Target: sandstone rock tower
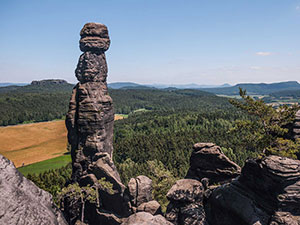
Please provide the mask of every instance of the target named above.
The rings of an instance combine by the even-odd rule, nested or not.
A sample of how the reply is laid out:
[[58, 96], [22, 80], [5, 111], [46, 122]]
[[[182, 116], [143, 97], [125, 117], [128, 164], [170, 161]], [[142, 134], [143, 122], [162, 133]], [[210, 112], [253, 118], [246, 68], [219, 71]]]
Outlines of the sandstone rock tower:
[[[64, 214], [70, 224], [74, 224], [79, 220], [84, 220], [85, 224], [94, 225], [94, 224], [119, 225], [123, 222], [123, 219], [138, 211], [150, 212], [156, 215], [160, 210], [160, 206], [156, 201], [152, 201], [152, 180], [144, 176], [138, 176], [136, 179], [132, 178], [128, 187], [122, 184], [119, 174], [112, 160], [113, 148], [113, 130], [114, 116], [112, 100], [108, 94], [106, 80], [108, 72], [105, 54], [109, 47], [110, 41], [107, 28], [105, 25], [97, 23], [86, 23], [80, 33], [80, 49], [84, 52], [80, 57], [75, 73], [79, 83], [74, 87], [69, 106], [69, 110], [66, 117], [66, 126], [68, 130], [68, 140], [71, 146], [72, 166], [72, 183], [78, 182], [80, 187], [89, 186], [98, 187], [94, 190], [98, 193], [96, 202], [90, 202], [86, 204], [65, 196], [62, 202]], [[112, 184], [112, 190], [110, 191], [98, 182], [103, 178]], [[148, 213], [151, 217], [150, 219], [157, 218]]]
[[72, 176], [73, 181], [77, 181], [88, 174], [89, 166], [98, 159], [97, 154], [106, 153], [112, 158], [113, 148], [112, 144], [113, 138], [113, 132], [114, 114], [112, 100], [108, 94], [106, 80], [108, 71], [105, 54], [110, 45], [110, 41], [107, 26], [97, 23], [86, 23], [80, 33], [80, 50], [84, 52], [80, 57], [75, 73], [79, 83], [74, 87], [69, 106], [69, 110], [66, 117], [66, 126], [68, 130], [68, 140], [71, 146], [72, 164], [73, 171]]

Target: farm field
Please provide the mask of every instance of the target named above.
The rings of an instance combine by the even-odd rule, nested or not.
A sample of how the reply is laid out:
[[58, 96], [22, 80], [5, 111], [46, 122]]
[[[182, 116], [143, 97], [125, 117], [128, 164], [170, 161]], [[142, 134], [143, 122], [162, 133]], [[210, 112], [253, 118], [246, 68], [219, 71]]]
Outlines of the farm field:
[[[58, 120], [56, 121], [44, 122], [11, 126], [4, 127], [0, 127], [0, 153], [9, 159], [13, 161], [16, 167], [27, 166], [27, 165], [62, 156], [67, 152], [67, 131], [65, 127], [65, 120]], [[115, 116], [115, 120], [121, 119], [125, 116], [116, 114]]]
[[18, 170], [25, 176], [30, 173], [31, 174], [39, 174], [46, 171], [53, 169], [57, 169], [67, 165], [67, 164], [71, 162], [71, 158], [70, 154], [66, 154], [58, 157], [46, 160], [28, 165], [23, 167], [19, 167]]
[[66, 140], [67, 131], [65, 127], [65, 123], [62, 119], [58, 121], [53, 121], [12, 126], [4, 127], [0, 127], [0, 153], [9, 159], [13, 161], [16, 167], [42, 161], [60, 156], [67, 152], [67, 138]]

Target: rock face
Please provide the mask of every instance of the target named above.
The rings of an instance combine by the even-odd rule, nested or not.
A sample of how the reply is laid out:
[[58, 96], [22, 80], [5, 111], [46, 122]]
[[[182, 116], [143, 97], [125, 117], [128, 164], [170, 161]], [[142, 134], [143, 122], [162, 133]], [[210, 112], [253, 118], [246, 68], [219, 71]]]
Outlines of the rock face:
[[61, 212], [54, 204], [52, 200], [52, 196], [47, 192], [40, 189], [33, 183], [27, 179], [21, 174], [19, 173], [11, 161], [0, 155], [0, 224], [15, 225], [26, 225], [24, 224], [37, 225], [43, 224], [52, 225], [67, 225], [67, 224]]
[[96, 153], [107, 153], [111, 158], [113, 151], [112, 141], [113, 135], [113, 128], [114, 116], [112, 100], [108, 94], [106, 80], [108, 70], [105, 55], [105, 51], [109, 49], [110, 42], [106, 25], [95, 23], [88, 23], [81, 29], [80, 49], [84, 52], [80, 57], [75, 73], [79, 82], [73, 90], [69, 106], [69, 110], [66, 117], [66, 124], [68, 131], [68, 140], [72, 148], [71, 152], [73, 169], [72, 177], [73, 181], [79, 181], [81, 177], [89, 174], [89, 166], [96, 161], [95, 157]]
[[60, 79], [48, 79], [46, 80], [33, 81], [32, 80], [31, 85], [40, 85], [40, 86], [52, 84], [58, 85], [59, 84], [68, 84], [68, 82], [64, 80]]
[[296, 114], [295, 121], [293, 125], [293, 139], [295, 139], [300, 138], [300, 109]]
[[172, 187], [167, 194], [167, 197], [170, 202], [167, 208], [166, 216], [167, 220], [171, 222], [176, 225], [202, 225], [206, 224], [206, 218], [203, 205], [203, 195], [204, 190], [201, 182], [191, 179], [181, 179], [176, 182]]
[[152, 200], [152, 180], [145, 176], [139, 176], [135, 178], [131, 178], [128, 184], [129, 195], [130, 195], [131, 204], [133, 207], [137, 207], [144, 203], [148, 202]]
[[[68, 140], [71, 145], [72, 167], [72, 183], [78, 182], [81, 188], [88, 185], [95, 188], [97, 193], [97, 203], [92, 203], [88, 202], [85, 204], [79, 201], [75, 201], [66, 195], [62, 203], [65, 215], [70, 224], [74, 224], [80, 220], [86, 224], [92, 225], [94, 224], [117, 225], [121, 224], [123, 219], [138, 211], [145, 211], [155, 214], [160, 213], [160, 205], [156, 202], [150, 202], [152, 199], [152, 180], [144, 176], [137, 177], [130, 180], [128, 187], [122, 184], [119, 174], [112, 160], [113, 148], [113, 128], [114, 116], [112, 100], [108, 94], [106, 79], [108, 70], [104, 51], [108, 50], [110, 43], [107, 27], [105, 25], [97, 23], [86, 23], [80, 33], [80, 49], [84, 52], [80, 57], [75, 73], [79, 83], [74, 87], [70, 101], [69, 108], [66, 118], [66, 126], [68, 130]], [[112, 184], [112, 192], [108, 191], [105, 187], [101, 188], [98, 181], [103, 178]]]
[[[240, 168], [233, 163], [224, 156], [219, 147], [213, 144], [199, 143], [194, 146], [194, 152], [191, 157], [191, 167], [188, 174], [196, 179], [184, 179], [177, 181], [169, 191], [167, 197], [170, 201], [167, 209], [166, 216], [167, 220], [177, 225], [204, 225], [296, 225], [300, 225], [300, 161], [278, 156], [270, 156], [260, 159], [249, 159], [243, 168], [239, 177]], [[234, 176], [229, 172], [234, 172]]]
[[78, 182], [80, 186], [93, 185], [98, 182], [99, 179], [104, 178], [113, 185], [113, 192], [109, 193], [106, 189], [99, 189], [100, 205], [87, 204], [85, 212], [79, 210], [81, 204], [72, 204], [65, 199], [66, 214], [71, 224], [75, 223], [81, 213], [85, 214], [85, 222], [89, 224], [121, 224], [120, 218], [131, 214], [129, 198], [125, 196], [125, 191], [126, 187], [121, 183], [120, 177], [112, 160], [113, 148], [113, 133], [114, 113], [112, 100], [108, 94], [106, 79], [108, 70], [104, 51], [108, 50], [110, 43], [107, 26], [97, 23], [86, 23], [80, 33], [80, 49], [84, 52], [80, 57], [75, 73], [79, 83], [74, 87], [69, 106], [69, 110], [66, 117], [66, 126], [68, 130], [68, 140], [71, 145], [72, 167], [72, 182]]
[[231, 183], [221, 186], [213, 191], [207, 202], [206, 207], [207, 217], [210, 224], [217, 225], [224, 225], [228, 224], [237, 225], [248, 225], [252, 224], [261, 225], [265, 225], [269, 224], [276, 225], [300, 224], [300, 161], [276, 156], [269, 156], [265, 158], [254, 160], [248, 160], [245, 165], [239, 178]]
[[163, 216], [159, 215], [154, 216], [149, 213], [145, 212], [140, 212], [132, 215], [123, 222], [122, 225], [172, 225], [172, 223], [168, 222]]
[[137, 209], [138, 212], [147, 212], [153, 215], [157, 215], [162, 214], [161, 208], [160, 204], [157, 201], [153, 200], [152, 201], [146, 202], [139, 205]]
[[222, 152], [220, 147], [212, 143], [198, 143], [193, 146], [193, 151], [190, 160], [190, 168], [187, 174], [186, 178], [195, 179], [200, 181], [204, 178], [208, 178], [210, 184], [219, 183], [223, 183], [227, 182], [236, 177], [240, 175], [241, 168], [236, 164], [228, 159]]

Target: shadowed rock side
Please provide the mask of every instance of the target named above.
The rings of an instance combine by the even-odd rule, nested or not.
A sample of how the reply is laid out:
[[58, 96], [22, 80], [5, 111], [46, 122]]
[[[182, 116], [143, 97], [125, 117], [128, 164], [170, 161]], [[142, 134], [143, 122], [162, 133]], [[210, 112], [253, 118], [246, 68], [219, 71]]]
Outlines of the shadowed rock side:
[[282, 157], [274, 156], [269, 156], [265, 158], [254, 160], [248, 160], [245, 165], [239, 178], [231, 183], [221, 186], [213, 191], [207, 202], [206, 207], [207, 217], [210, 224], [215, 225], [225, 225], [229, 224], [234, 225], [265, 225], [269, 224], [274, 225], [283, 225], [300, 224], [300, 161]]
[[52, 197], [48, 192], [40, 189], [33, 183], [20, 174], [11, 161], [0, 155], [0, 224], [7, 225], [67, 225], [66, 221], [58, 208], [53, 204]]
[[295, 139], [300, 138], [300, 109], [296, 114], [295, 121], [293, 125], [293, 139]]
[[240, 176], [238, 176], [240, 169], [223, 154], [219, 148], [213, 144], [203, 143], [197, 143], [194, 147], [194, 151], [191, 157], [191, 167], [188, 175], [192, 174], [195, 179], [183, 179], [176, 182], [168, 192], [167, 197], [170, 202], [167, 208], [166, 217], [172, 223], [178, 225], [269, 225], [300, 225], [300, 161], [278, 156], [269, 156], [262, 159], [249, 159], [243, 168]]
[[204, 189], [202, 183], [196, 180], [190, 179], [181, 179], [176, 182], [172, 187], [167, 194], [167, 197], [170, 202], [167, 208], [166, 216], [167, 220], [171, 222], [176, 225], [191, 225], [195, 224], [200, 225], [206, 225], [206, 218], [203, 205]]
[[84, 52], [80, 57], [75, 73], [79, 83], [74, 87], [69, 106], [69, 110], [66, 117], [66, 124], [68, 131], [68, 140], [72, 148], [71, 152], [72, 156], [73, 171], [72, 176], [73, 181], [79, 181], [82, 176], [89, 174], [89, 166], [96, 161], [94, 157], [96, 153], [108, 153], [111, 158], [113, 151], [112, 140], [113, 142], [113, 128], [114, 116], [112, 100], [108, 94], [106, 81], [108, 69], [104, 52], [109, 48], [110, 42], [107, 28], [104, 24], [91, 23], [87, 23], [80, 32], [81, 37], [80, 42], [80, 49]]
[[209, 184], [222, 183], [227, 182], [240, 175], [241, 168], [236, 164], [227, 158], [222, 151], [220, 147], [212, 143], [196, 143], [193, 147], [193, 151], [190, 160], [190, 168], [187, 174], [186, 178], [195, 179], [200, 181], [204, 178], [208, 178]]

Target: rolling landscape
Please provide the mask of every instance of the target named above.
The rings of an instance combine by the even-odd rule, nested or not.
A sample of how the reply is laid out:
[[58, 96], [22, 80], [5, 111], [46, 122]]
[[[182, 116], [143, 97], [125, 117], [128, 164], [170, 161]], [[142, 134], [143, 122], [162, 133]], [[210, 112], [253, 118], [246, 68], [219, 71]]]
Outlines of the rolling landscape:
[[[63, 118], [67, 111], [67, 103], [74, 85], [68, 83], [62, 80], [55, 82], [52, 80], [46, 80], [42, 83], [33, 83], [29, 85], [9, 85], [5, 87], [0, 87], [0, 108], [1, 114], [0, 141], [1, 139], [0, 153], [12, 160], [18, 168], [24, 166], [20, 171], [30, 171], [28, 165], [45, 160], [62, 156], [62, 159], [67, 159], [59, 166], [64, 166], [71, 161], [67, 148], [67, 132]], [[126, 122], [121, 122], [122, 126], [130, 126], [135, 127], [136, 125], [131, 125], [132, 121], [158, 114], [167, 114], [179, 115], [184, 112], [189, 114], [213, 111], [218, 114], [218, 110], [226, 109], [226, 111], [234, 110], [230, 105], [226, 97], [232, 98], [239, 91], [238, 87], [247, 87], [253, 95], [260, 95], [266, 103], [273, 102], [284, 104], [299, 101], [300, 85], [296, 82], [286, 82], [270, 84], [250, 84], [236, 85], [230, 88], [230, 92], [228, 92], [228, 87], [219, 88], [216, 92], [214, 88], [202, 89], [156, 88], [136, 88], [141, 85], [125, 82], [112, 83], [109, 92], [114, 100], [116, 116], [115, 114], [115, 120], [128, 118]], [[39, 171], [60, 167], [53, 164]], [[117, 126], [116, 131], [118, 132], [116, 138], [118, 138], [119, 128], [122, 132], [125, 128]], [[218, 97], [219, 93], [223, 93], [222, 97]], [[122, 145], [115, 141], [115, 145]], [[41, 132], [46, 135], [40, 136]], [[228, 143], [222, 146], [229, 146]], [[224, 88], [224, 92], [220, 91]]]
[[292, 0], [238, 1], [159, 0], [145, 1], [136, 0], [126, 1], [32, 1], [13, 0], [0, 3], [0, 126], [0, 225], [300, 225], [300, 88], [299, 73], [300, 2]]

